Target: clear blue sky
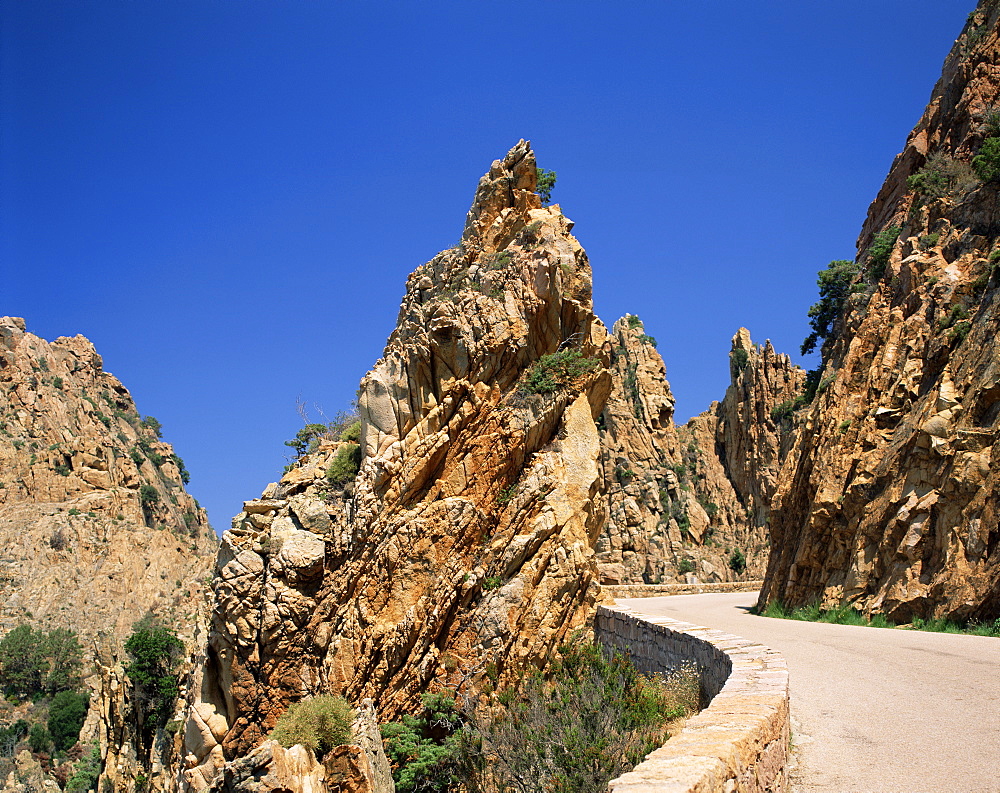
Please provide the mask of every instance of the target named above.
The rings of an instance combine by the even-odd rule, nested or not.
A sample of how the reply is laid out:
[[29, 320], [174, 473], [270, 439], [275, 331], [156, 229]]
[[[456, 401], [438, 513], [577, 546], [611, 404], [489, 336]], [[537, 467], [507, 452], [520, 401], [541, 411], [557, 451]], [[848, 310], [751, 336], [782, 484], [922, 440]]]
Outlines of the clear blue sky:
[[592, 260], [596, 310], [608, 325], [625, 312], [637, 313], [659, 343], [682, 422], [725, 394], [729, 340], [741, 324], [809, 368], [816, 362], [796, 355], [816, 293], [815, 273], [833, 258], [851, 258], [864, 213], [923, 107], [974, 0], [801, 0], [456, 2], [329, 0], [14, 0], [0, 6], [0, 226], [1, 314], [26, 317], [29, 330], [44, 338], [84, 333], [134, 395], [141, 413], [156, 416], [192, 472], [191, 492], [206, 506], [217, 530], [282, 470], [285, 441], [298, 430], [297, 397], [332, 414], [347, 404], [393, 328], [407, 273], [458, 239], [478, 178], [521, 137], [532, 140], [541, 165], [559, 172], [555, 195]]

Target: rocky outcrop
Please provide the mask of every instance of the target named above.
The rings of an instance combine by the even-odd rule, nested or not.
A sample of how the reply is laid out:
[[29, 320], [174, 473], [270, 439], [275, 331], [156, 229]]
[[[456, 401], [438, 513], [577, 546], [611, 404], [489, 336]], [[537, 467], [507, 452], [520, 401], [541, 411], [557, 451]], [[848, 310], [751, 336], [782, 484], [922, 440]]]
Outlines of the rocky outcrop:
[[[226, 775], [231, 763], [259, 747], [289, 703], [316, 692], [342, 694], [354, 703], [370, 696], [384, 721], [414, 708], [422, 692], [444, 687], [473, 690], [484, 680], [513, 681], [528, 667], [543, 665], [570, 631], [584, 627], [599, 594], [592, 548], [606, 517], [601, 499], [600, 442], [596, 424], [610, 389], [605, 329], [592, 314], [589, 263], [558, 206], [542, 207], [534, 191], [536, 168], [531, 148], [522, 141], [480, 181], [461, 243], [416, 269], [408, 281], [397, 324], [382, 358], [361, 382], [361, 448], [331, 438], [244, 510], [225, 534], [217, 561], [216, 600], [203, 676], [187, 722], [210, 725], [186, 745], [186, 784], [200, 790]], [[346, 487], [336, 474], [354, 456], [361, 468]]]
[[217, 542], [203, 511], [183, 488], [186, 471], [170, 445], [159, 440], [156, 423], [142, 421], [126, 388], [112, 375], [103, 371], [101, 358], [83, 336], [46, 341], [26, 332], [23, 319], [0, 318], [0, 547], [0, 619], [5, 630], [25, 620], [46, 628], [63, 627], [76, 630], [85, 645], [101, 630], [121, 638], [146, 611], [171, 612], [181, 623], [203, 602], [202, 589]]
[[[724, 400], [679, 428], [673, 422], [673, 401], [662, 360], [638, 317], [628, 315], [613, 326], [611, 356], [612, 391], [600, 421], [604, 486], [610, 514], [597, 546], [602, 582], [612, 584], [655, 583], [678, 581], [722, 582], [761, 576], [767, 557], [767, 521], [769, 500], [790, 432], [790, 423], [771, 417], [777, 407], [792, 401], [801, 390], [804, 373], [792, 365], [787, 356], [776, 354], [769, 343], [759, 348], [751, 342], [749, 332], [742, 328], [733, 339], [732, 382]], [[745, 556], [746, 568], [730, 563], [736, 548]]]
[[[797, 605], [818, 599], [826, 603], [846, 601], [904, 622], [915, 616], [990, 620], [1000, 615], [1000, 509], [996, 459], [1000, 397], [1000, 359], [996, 261], [1000, 260], [1000, 188], [995, 181], [982, 181], [970, 165], [977, 152], [987, 154], [999, 134], [1000, 78], [997, 4], [983, 1], [973, 13], [949, 57], [926, 110], [891, 169], [859, 236], [861, 274], [824, 355], [823, 379], [780, 478], [772, 514], [772, 553], [761, 598]], [[869, 254], [873, 241], [896, 240], [884, 268]]]
[[102, 361], [89, 341], [81, 336], [46, 341], [26, 332], [23, 319], [0, 317], [0, 566], [0, 618], [6, 631], [24, 621], [47, 629], [68, 627], [79, 634], [88, 665], [93, 664], [91, 708], [80, 739], [87, 753], [92, 745], [100, 747], [105, 777], [116, 789], [131, 789], [139, 775], [159, 781], [171, 760], [172, 735], [161, 730], [151, 746], [137, 735], [129, 684], [122, 669], [122, 643], [136, 620], [151, 612], [170, 624], [190, 648], [204, 643], [208, 610], [207, 585], [217, 541], [203, 511], [183, 487], [188, 473], [170, 445], [160, 440], [157, 421], [140, 417], [129, 393], [117, 378], [103, 370]]

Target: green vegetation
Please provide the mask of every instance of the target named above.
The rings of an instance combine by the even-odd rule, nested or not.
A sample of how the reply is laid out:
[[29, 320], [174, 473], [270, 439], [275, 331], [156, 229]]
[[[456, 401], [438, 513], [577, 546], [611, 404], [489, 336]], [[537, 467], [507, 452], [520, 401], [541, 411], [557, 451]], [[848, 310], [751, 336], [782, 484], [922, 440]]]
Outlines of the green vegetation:
[[65, 690], [57, 693], [50, 703], [46, 735], [50, 736], [57, 752], [64, 752], [71, 748], [76, 742], [85, 719], [89, 702], [88, 694]]
[[181, 480], [184, 485], [190, 484], [190, 474], [186, 467], [182, 458], [176, 454], [172, 454], [171, 456], [178, 469]]
[[983, 142], [978, 154], [972, 160], [972, 169], [982, 182], [993, 182], [1000, 181], [1000, 137], [988, 137]]
[[36, 723], [31, 726], [28, 732], [28, 744], [31, 752], [36, 753], [48, 752], [52, 745], [52, 738], [48, 730], [41, 724]]
[[[457, 706], [450, 696], [444, 693], [424, 695], [421, 713], [381, 727], [398, 792], [421, 791], [496, 790], [604, 793], [608, 781], [633, 766], [667, 737], [669, 722], [697, 710], [701, 686], [697, 670], [689, 666], [663, 676], [647, 677], [639, 674], [622, 654], [609, 655], [598, 645], [580, 643], [575, 636], [558, 650], [562, 657], [544, 674], [535, 671], [517, 686], [492, 693], [489, 709], [473, 713]], [[495, 682], [498, 678], [496, 666], [487, 666], [487, 677]]]
[[553, 392], [560, 388], [571, 385], [575, 379], [594, 370], [598, 365], [598, 360], [585, 358], [579, 350], [566, 349], [541, 356], [530, 369], [524, 383], [524, 390], [530, 393], [543, 394]]
[[284, 442], [284, 445], [291, 447], [299, 458], [310, 452], [315, 451], [318, 447], [319, 439], [328, 433], [328, 428], [326, 424], [312, 423], [305, 426], [298, 431], [294, 439]]
[[133, 624], [133, 631], [125, 643], [125, 649], [130, 661], [124, 670], [131, 682], [141, 726], [148, 731], [163, 726], [172, 713], [179, 690], [176, 670], [184, 648], [182, 643], [172, 631], [149, 616]]
[[940, 233], [932, 233], [930, 234], [924, 235], [919, 238], [919, 243], [924, 250], [932, 248], [937, 244], [940, 238]]
[[457, 709], [454, 699], [442, 693], [422, 695], [423, 708], [417, 716], [403, 715], [402, 721], [380, 725], [387, 756], [391, 764], [397, 793], [414, 793], [419, 790], [440, 793], [455, 789], [462, 775], [463, 758], [468, 749], [461, 716]]
[[139, 495], [141, 505], [145, 507], [158, 503], [160, 499], [157, 489], [152, 485], [148, 483], [145, 483], [140, 486]]
[[[101, 755], [99, 745], [94, 745], [89, 753], [83, 756], [75, 765], [73, 775], [68, 781], [65, 788], [66, 793], [83, 793], [87, 791], [96, 791], [101, 769]], [[139, 779], [140, 774], [136, 780], [136, 790], [139, 791]]]
[[52, 386], [61, 391], [64, 385], [64, 382], [62, 378], [58, 376], [54, 376], [52, 379]]
[[0, 687], [8, 697], [36, 700], [77, 686], [81, 683], [82, 649], [73, 631], [58, 628], [48, 632], [33, 629], [25, 624], [14, 628], [0, 640]]
[[742, 348], [735, 348], [730, 353], [730, 359], [731, 369], [734, 375], [740, 373], [747, 367], [749, 359], [749, 355], [748, 351]]
[[729, 568], [736, 574], [742, 574], [746, 569], [746, 559], [742, 550], [738, 547], [733, 549], [728, 561]]
[[972, 169], [967, 163], [957, 160], [945, 153], [935, 153], [928, 158], [923, 168], [907, 178], [907, 188], [917, 193], [918, 199], [935, 199], [960, 195], [975, 187], [975, 176]]
[[639, 329], [643, 328], [643, 323], [641, 319], [636, 315], [628, 315], [627, 321], [627, 325], [629, 329]]
[[340, 448], [327, 470], [325, 475], [328, 482], [333, 485], [340, 487], [353, 480], [357, 476], [362, 457], [360, 444], [348, 443]]
[[152, 432], [155, 437], [159, 440], [162, 436], [162, 424], [155, 418], [151, 416], [144, 416], [140, 422], [141, 425]]
[[[358, 442], [360, 438], [361, 422], [356, 410], [338, 412], [332, 421], [325, 424], [321, 423], [308, 423], [296, 433], [296, 437], [283, 444], [295, 450], [296, 458], [300, 458], [310, 453], [317, 451], [322, 440], [336, 440]], [[298, 412], [305, 418], [305, 407], [300, 403]]]
[[[771, 419], [775, 424], [779, 424], [792, 416], [795, 411], [807, 404], [811, 401], [811, 397], [806, 392], [793, 399], [787, 400], [780, 403], [772, 408], [770, 414]], [[816, 392], [814, 388], [813, 394]]]
[[347, 743], [350, 738], [354, 712], [344, 698], [328, 695], [321, 695], [293, 703], [277, 721], [270, 737], [286, 748], [300, 744], [313, 751], [320, 757], [332, 748]]
[[867, 253], [868, 274], [871, 282], [875, 283], [881, 279], [884, 273], [893, 249], [901, 231], [901, 226], [891, 226], [876, 234], [873, 239]]
[[65, 477], [70, 475], [71, 472], [69, 467], [64, 463], [60, 464], [56, 464], [52, 469], [58, 474]]
[[694, 572], [695, 567], [692, 559], [683, 556], [678, 563], [678, 572], [683, 575]]
[[351, 442], [356, 443], [360, 442], [362, 425], [360, 420], [353, 423], [343, 430], [339, 439], [344, 442]]
[[951, 339], [959, 338], [959, 341], [964, 340], [971, 326], [968, 309], [962, 303], [956, 303], [951, 308], [950, 312], [939, 320], [939, 329], [944, 330], [952, 327]]
[[[801, 346], [800, 352], [804, 355], [812, 352], [821, 340], [824, 344], [833, 338], [834, 326], [842, 312], [850, 293], [850, 285], [860, 269], [855, 262], [844, 260], [836, 260], [830, 262], [826, 269], [819, 272], [817, 282], [820, 293], [820, 300], [809, 308], [808, 314], [812, 331]], [[876, 246], [873, 242], [872, 249]]]
[[971, 622], [965, 624], [944, 619], [926, 619], [914, 616], [910, 624], [900, 625], [890, 622], [884, 614], [872, 613], [869, 618], [851, 605], [845, 603], [831, 609], [824, 609], [816, 603], [790, 610], [778, 601], [773, 601], [762, 611], [762, 616], [776, 618], [886, 628], [909, 629], [935, 632], [960, 633], [993, 637], [1000, 637], [1000, 617], [991, 623]]
[[536, 168], [536, 191], [539, 195], [543, 206], [548, 206], [551, 202], [551, 195], [556, 183], [557, 176], [555, 171]]
[[657, 347], [657, 342], [655, 338], [649, 335], [644, 333], [639, 336], [639, 341], [643, 343], [649, 344], [655, 348]]

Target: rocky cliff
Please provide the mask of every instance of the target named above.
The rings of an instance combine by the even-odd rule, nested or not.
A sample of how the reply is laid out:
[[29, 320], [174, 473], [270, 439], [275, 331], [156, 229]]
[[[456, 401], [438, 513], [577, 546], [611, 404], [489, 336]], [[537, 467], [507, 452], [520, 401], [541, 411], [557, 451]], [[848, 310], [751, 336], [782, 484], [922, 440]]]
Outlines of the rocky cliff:
[[996, 457], [1000, 410], [1000, 361], [997, 263], [1000, 259], [1000, 67], [997, 26], [1000, 12], [995, 2], [981, 2], [948, 57], [928, 105], [870, 209], [858, 241], [860, 272], [825, 348], [819, 394], [801, 421], [796, 443], [781, 474], [772, 514], [772, 552], [762, 602], [779, 599], [788, 604], [847, 601], [905, 622], [914, 615], [986, 620], [1000, 616], [1000, 512]]
[[140, 417], [129, 393], [117, 378], [103, 370], [101, 357], [83, 336], [46, 341], [25, 331], [24, 320], [0, 317], [0, 547], [0, 619], [5, 630], [24, 620], [46, 628], [59, 627], [75, 629], [86, 647], [99, 630], [121, 639], [134, 621], [149, 611], [175, 614], [181, 623], [204, 601], [201, 592], [217, 542], [203, 511], [182, 486], [187, 473], [170, 445], [160, 440], [157, 423]]
[[[612, 390], [600, 420], [601, 456], [609, 517], [596, 548], [603, 583], [658, 583], [699, 579], [705, 582], [738, 580], [762, 574], [767, 556], [767, 519], [771, 494], [790, 431], [790, 423], [772, 417], [775, 407], [796, 398], [805, 374], [768, 344], [758, 349], [743, 328], [733, 338], [731, 385], [723, 401], [678, 428], [674, 423], [673, 400], [662, 360], [638, 317], [629, 315], [613, 326], [611, 354]], [[745, 568], [730, 562], [737, 548], [745, 558]]]
[[[415, 707], [422, 692], [447, 686], [459, 689], [516, 679], [527, 667], [543, 665], [570, 631], [585, 627], [598, 593], [593, 547], [604, 522], [598, 425], [610, 387], [607, 332], [592, 313], [590, 266], [559, 206], [543, 207], [535, 193], [536, 165], [530, 147], [522, 141], [480, 181], [461, 242], [415, 270], [408, 280], [397, 325], [381, 358], [361, 383], [359, 444], [330, 439], [240, 513], [224, 537], [217, 561], [216, 602], [203, 676], [186, 730], [187, 783], [198, 790], [225, 776], [231, 762], [259, 746], [290, 702], [320, 692], [344, 694], [352, 701], [373, 697], [383, 721]], [[349, 473], [352, 459], [360, 466], [351, 482]]]

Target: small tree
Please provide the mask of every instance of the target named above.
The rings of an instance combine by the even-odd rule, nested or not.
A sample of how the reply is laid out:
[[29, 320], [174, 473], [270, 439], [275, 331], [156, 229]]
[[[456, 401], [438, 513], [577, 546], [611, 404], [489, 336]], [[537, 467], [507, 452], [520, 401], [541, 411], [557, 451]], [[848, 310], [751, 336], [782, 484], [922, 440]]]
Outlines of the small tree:
[[141, 726], [145, 729], [163, 726], [171, 714], [179, 691], [176, 671], [184, 646], [174, 633], [151, 617], [146, 617], [134, 624], [132, 633], [126, 642], [125, 649], [131, 660], [125, 671], [132, 684]]
[[44, 655], [44, 644], [46, 636], [44, 631], [35, 631], [27, 623], [13, 628], [0, 642], [0, 683], [6, 695], [25, 699], [39, 697], [43, 690], [43, 678], [49, 667]]
[[536, 168], [537, 179], [536, 184], [536, 191], [539, 195], [544, 206], [548, 206], [551, 202], [551, 193], [556, 183], [557, 176], [555, 171]]
[[737, 574], [742, 574], [746, 569], [746, 559], [742, 550], [738, 547], [733, 550], [728, 562], [730, 569]]
[[846, 260], [836, 260], [830, 262], [826, 269], [818, 273], [817, 285], [819, 286], [820, 300], [809, 308], [808, 314], [812, 331], [801, 346], [800, 352], [804, 355], [813, 351], [819, 341], [826, 341], [832, 337], [834, 325], [841, 314], [850, 292], [850, 284], [859, 271], [857, 263]]
[[157, 439], [161, 439], [162, 429], [162, 424], [155, 418], [151, 416], [145, 416], [141, 421], [141, 425], [151, 431]]

